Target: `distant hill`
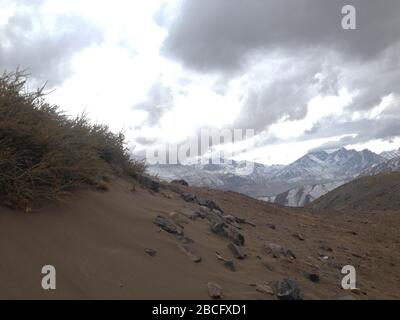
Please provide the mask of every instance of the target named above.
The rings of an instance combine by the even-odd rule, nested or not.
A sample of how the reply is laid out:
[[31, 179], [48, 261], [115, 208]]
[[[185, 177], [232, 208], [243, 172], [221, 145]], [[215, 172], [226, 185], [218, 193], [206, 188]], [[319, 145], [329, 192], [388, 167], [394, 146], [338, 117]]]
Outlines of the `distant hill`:
[[400, 172], [393, 172], [371, 176], [367, 176], [356, 179], [330, 192], [311, 203], [308, 207], [315, 209], [348, 210], [362, 210], [367, 211], [384, 210], [382, 211], [391, 210], [395, 211], [400, 210]]

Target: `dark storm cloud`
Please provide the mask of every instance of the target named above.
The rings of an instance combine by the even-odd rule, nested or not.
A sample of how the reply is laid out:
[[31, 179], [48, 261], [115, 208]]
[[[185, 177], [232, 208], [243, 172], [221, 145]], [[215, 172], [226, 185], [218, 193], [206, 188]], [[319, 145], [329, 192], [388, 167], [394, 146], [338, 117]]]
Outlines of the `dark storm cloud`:
[[18, 4], [26, 4], [26, 6], [19, 7], [16, 14], [9, 19], [8, 23], [0, 27], [0, 68], [3, 70], [12, 71], [18, 68], [23, 69], [27, 69], [33, 78], [41, 82], [48, 81], [49, 87], [59, 84], [68, 77], [70, 70], [70, 61], [74, 54], [86, 47], [92, 44], [101, 42], [103, 38], [102, 32], [98, 27], [83, 19], [77, 16], [60, 15], [52, 17], [48, 17], [40, 12], [40, 3], [30, 2], [25, 1]]
[[[202, 73], [216, 73], [227, 79], [250, 74], [265, 62], [276, 63], [273, 59], [277, 54], [285, 61], [290, 61], [292, 65], [289, 72], [285, 65], [275, 68], [274, 73], [267, 70], [248, 86], [243, 88], [242, 110], [233, 127], [254, 128], [260, 133], [270, 125], [281, 120], [299, 120], [307, 115], [307, 104], [314, 96], [336, 95], [341, 88], [345, 88], [352, 94], [353, 100], [347, 108], [350, 112], [366, 112], [379, 104], [385, 96], [391, 94], [400, 95], [400, 0], [345, 0], [287, 0], [283, 1], [267, 0], [184, 0], [179, 15], [169, 26], [169, 33], [161, 50], [165, 55], [179, 61], [186, 67]], [[321, 121], [307, 134], [300, 136], [299, 140], [311, 139], [349, 134], [356, 137], [342, 139], [339, 143], [362, 142], [378, 138], [386, 139], [399, 134], [400, 106], [395, 104], [391, 117], [355, 121], [338, 118]], [[356, 8], [357, 30], [343, 30], [341, 24], [342, 15], [341, 10], [344, 5], [352, 5]]]
[[[394, 42], [400, 40], [400, 2], [396, 0], [353, 0], [349, 1], [335, 0], [330, 1], [312, 0], [287, 0], [283, 1], [267, 0], [184, 0], [180, 14], [173, 24], [169, 27], [169, 35], [164, 44], [164, 53], [179, 60], [187, 66], [202, 71], [230, 71], [239, 69], [243, 64], [248, 54], [258, 50], [270, 50], [277, 47], [297, 50], [307, 48], [323, 48], [336, 50], [353, 58], [372, 59]], [[346, 31], [341, 28], [341, 8], [349, 3], [357, 8], [357, 31]]]

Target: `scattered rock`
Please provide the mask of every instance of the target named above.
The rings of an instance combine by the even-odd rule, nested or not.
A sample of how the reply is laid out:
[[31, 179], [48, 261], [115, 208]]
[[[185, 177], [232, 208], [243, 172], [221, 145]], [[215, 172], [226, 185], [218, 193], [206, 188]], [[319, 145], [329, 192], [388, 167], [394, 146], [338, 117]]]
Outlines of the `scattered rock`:
[[173, 184], [177, 184], [185, 186], [189, 186], [189, 185], [185, 180], [181, 179], [177, 180], [172, 180], [171, 183]]
[[194, 240], [183, 235], [178, 235], [177, 237], [178, 241], [179, 241], [183, 244], [190, 244], [194, 243]]
[[223, 210], [212, 200], [200, 198], [199, 199], [198, 197], [197, 202], [200, 206], [204, 206], [212, 210], [217, 210], [223, 213]]
[[294, 235], [293, 233], [293, 237], [294, 237], [299, 240], [302, 241], [306, 240], [305, 239], [303, 235], [299, 233], [295, 233]]
[[153, 223], [157, 225], [164, 230], [169, 233], [181, 235], [182, 233], [182, 231], [175, 223], [168, 219], [162, 216], [158, 215], [153, 222]]
[[299, 287], [298, 283], [294, 280], [288, 279], [282, 279], [275, 282], [276, 294], [279, 300], [302, 300], [300, 287]]
[[231, 271], [235, 272], [236, 270], [234, 263], [232, 260], [228, 260], [224, 262], [224, 266]]
[[222, 287], [219, 285], [215, 283], [211, 282], [210, 281], [207, 285], [209, 296], [213, 299], [220, 299], [223, 297], [222, 292]]
[[274, 295], [274, 291], [273, 290], [270, 286], [262, 284], [261, 285], [257, 285], [256, 287], [256, 291], [257, 291], [264, 294], [270, 295]]
[[195, 202], [196, 200], [196, 196], [194, 194], [185, 192], [181, 194], [182, 199], [187, 202]]
[[232, 252], [235, 258], [240, 259], [245, 259], [247, 255], [245, 254], [244, 249], [244, 248], [234, 244], [235, 243], [229, 243], [228, 245], [228, 249]]
[[276, 225], [268, 223], [267, 222], [266, 226], [273, 230], [276, 230]]
[[210, 230], [214, 233], [221, 236], [225, 237], [231, 240], [235, 244], [239, 246], [243, 246], [245, 241], [244, 236], [240, 233], [233, 227], [231, 227], [222, 222], [217, 222], [210, 225]]
[[291, 260], [296, 258], [295, 254], [289, 249], [286, 249], [279, 245], [270, 243], [270, 244], [264, 246], [263, 248], [266, 253], [271, 255], [275, 258], [287, 258]]
[[318, 283], [320, 280], [320, 278], [318, 274], [309, 272], [305, 272], [304, 274], [305, 278], [306, 278], [312, 282]]
[[179, 249], [189, 258], [192, 262], [197, 263], [201, 262], [202, 258], [194, 252], [192, 248], [191, 248], [187, 245], [183, 244], [179, 243], [181, 244], [178, 244]]
[[146, 175], [138, 174], [133, 177], [143, 186], [155, 192], [159, 192], [161, 186], [160, 182], [156, 180], [156, 179]]
[[146, 248], [145, 251], [148, 255], [152, 257], [156, 256], [157, 252], [156, 250], [150, 248]]

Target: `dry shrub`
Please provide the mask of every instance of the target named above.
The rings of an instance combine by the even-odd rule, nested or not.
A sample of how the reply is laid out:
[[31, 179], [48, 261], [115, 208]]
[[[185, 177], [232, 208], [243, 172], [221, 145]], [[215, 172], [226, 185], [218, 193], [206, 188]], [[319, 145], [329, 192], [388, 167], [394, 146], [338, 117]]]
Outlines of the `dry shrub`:
[[51, 105], [44, 100], [43, 88], [33, 92], [26, 92], [26, 84], [27, 78], [25, 73], [17, 71], [0, 76], [0, 197], [1, 203], [9, 206], [26, 208], [36, 204], [45, 199], [53, 200], [79, 186], [87, 184], [96, 185], [98, 179], [106, 173], [112, 173], [127, 174], [134, 177], [143, 174], [146, 165], [140, 161], [132, 160], [125, 146], [123, 133], [114, 134], [106, 125], [92, 125], [84, 115], [74, 118], [70, 118], [56, 106]]

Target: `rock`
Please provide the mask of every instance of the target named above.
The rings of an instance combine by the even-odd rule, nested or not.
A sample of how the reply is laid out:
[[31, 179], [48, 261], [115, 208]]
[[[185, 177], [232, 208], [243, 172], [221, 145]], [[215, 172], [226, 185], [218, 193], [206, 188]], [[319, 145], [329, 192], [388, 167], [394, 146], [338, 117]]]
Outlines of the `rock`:
[[194, 243], [194, 240], [183, 235], [178, 235], [177, 237], [178, 241], [182, 243], [183, 244], [190, 244]]
[[235, 243], [229, 243], [228, 245], [228, 249], [232, 252], [235, 258], [240, 259], [245, 259], [247, 255], [245, 254], [244, 249], [244, 248], [234, 244]]
[[138, 174], [133, 177], [141, 184], [141, 185], [155, 192], [159, 192], [161, 186], [160, 182], [156, 180], [156, 179], [146, 175], [140, 174]]
[[182, 199], [187, 202], [195, 202], [196, 200], [196, 196], [194, 194], [186, 192], [185, 192], [181, 194]]
[[171, 183], [173, 184], [177, 184], [185, 186], [189, 186], [189, 185], [185, 180], [181, 179], [177, 180], [172, 180]]
[[156, 256], [157, 252], [156, 250], [150, 248], [146, 248], [145, 251], [148, 255], [152, 257]]
[[175, 223], [168, 219], [162, 216], [158, 215], [153, 222], [153, 223], [157, 225], [165, 231], [169, 233], [181, 235], [182, 233], [182, 231]]
[[302, 300], [300, 288], [298, 284], [295, 280], [287, 279], [283, 279], [276, 281], [275, 285], [277, 298], [283, 300]]
[[201, 217], [201, 214], [199, 212], [192, 209], [189, 209], [185, 208], [180, 211], [182, 215], [190, 219], [191, 220], [195, 220], [200, 217]]
[[231, 271], [235, 272], [236, 270], [234, 263], [232, 260], [227, 260], [224, 262], [224, 266]]
[[276, 226], [273, 224], [267, 223], [266, 226], [273, 230], [276, 230]]
[[270, 286], [262, 284], [261, 285], [257, 285], [256, 287], [256, 291], [257, 291], [264, 294], [270, 295], [274, 295], [274, 291], [273, 290]]
[[245, 241], [244, 236], [235, 229], [233, 227], [229, 227], [229, 226], [222, 222], [215, 222], [217, 223], [212, 223], [210, 226], [210, 230], [214, 233], [221, 236], [225, 237], [231, 240], [235, 244], [239, 246], [243, 246]]
[[306, 240], [305, 239], [304, 236], [299, 233], [295, 233], [297, 234], [293, 234], [293, 238], [294, 237], [299, 240], [302, 241]]
[[273, 256], [275, 258], [279, 258], [296, 259], [296, 257], [294, 253], [289, 249], [286, 249], [279, 245], [270, 243], [270, 244], [264, 246], [263, 248], [266, 253]]
[[223, 297], [222, 292], [222, 287], [219, 285], [215, 283], [211, 282], [210, 281], [207, 285], [209, 296], [213, 299], [220, 299]]
[[179, 249], [189, 258], [192, 262], [197, 263], [201, 262], [202, 258], [195, 253], [192, 248], [185, 244], [178, 244]]
[[217, 210], [223, 213], [223, 211], [214, 201], [207, 199], [199, 198], [198, 197], [197, 202], [200, 206], [204, 206], [212, 210]]
[[320, 278], [318, 274], [309, 272], [304, 272], [304, 274], [305, 278], [306, 278], [312, 282], [318, 283], [320, 280]]

